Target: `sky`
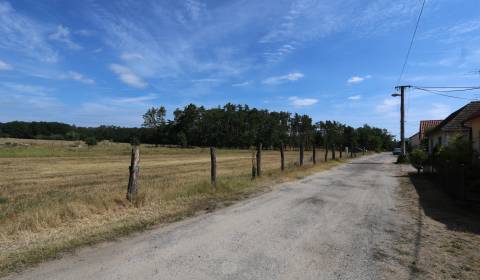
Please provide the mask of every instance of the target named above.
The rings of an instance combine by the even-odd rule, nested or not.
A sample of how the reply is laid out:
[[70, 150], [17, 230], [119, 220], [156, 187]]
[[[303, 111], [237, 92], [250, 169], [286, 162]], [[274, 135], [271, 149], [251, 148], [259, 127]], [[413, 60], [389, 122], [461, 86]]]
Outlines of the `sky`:
[[[476, 0], [427, 0], [403, 79], [398, 80], [421, 6], [421, 0], [318, 0], [212, 1], [186, 0], [144, 1], [122, 0], [116, 1], [0, 0], [0, 122], [17, 120], [28, 121], [58, 121], [82, 126], [115, 125], [132, 127], [142, 125], [142, 114], [150, 107], [166, 106], [169, 119], [175, 109], [192, 103], [210, 108], [230, 102], [260, 108], [309, 114], [315, 121], [336, 120], [357, 127], [365, 123], [388, 129], [394, 136], [399, 134], [399, 98], [391, 97], [397, 84], [421, 86], [468, 86], [480, 84], [480, 2]], [[441, 119], [470, 101], [445, 97], [412, 89], [406, 92], [406, 136], [417, 132], [420, 119]], [[480, 92], [454, 93], [469, 100], [480, 96]]]

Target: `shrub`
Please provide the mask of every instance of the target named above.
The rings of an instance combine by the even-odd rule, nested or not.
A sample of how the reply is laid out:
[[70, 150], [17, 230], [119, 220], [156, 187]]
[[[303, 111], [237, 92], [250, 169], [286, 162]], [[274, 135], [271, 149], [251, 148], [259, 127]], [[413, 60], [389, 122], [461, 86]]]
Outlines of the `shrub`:
[[141, 143], [138, 137], [134, 136], [130, 139], [130, 144], [133, 146], [137, 146], [141, 144]]
[[412, 151], [409, 156], [410, 164], [411, 162], [412, 166], [416, 168], [418, 173], [420, 173], [420, 171], [425, 163], [427, 161], [428, 157], [427, 153], [423, 150], [419, 149], [416, 149]]
[[93, 146], [97, 145], [97, 139], [94, 137], [88, 137], [85, 139], [85, 143], [89, 146]]
[[405, 155], [399, 155], [397, 158], [397, 159], [396, 163], [399, 164], [403, 164], [408, 163], [408, 157]]

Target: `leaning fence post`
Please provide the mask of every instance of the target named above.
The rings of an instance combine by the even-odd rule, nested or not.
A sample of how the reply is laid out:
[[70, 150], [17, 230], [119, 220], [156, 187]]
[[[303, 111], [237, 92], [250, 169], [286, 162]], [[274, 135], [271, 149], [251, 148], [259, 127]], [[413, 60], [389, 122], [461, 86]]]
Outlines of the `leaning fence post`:
[[138, 192], [138, 187], [139, 167], [139, 163], [140, 159], [139, 152], [139, 146], [136, 145], [132, 147], [131, 158], [131, 164], [129, 168], [129, 179], [127, 191], [127, 199], [131, 202], [134, 200]]
[[302, 142], [300, 145], [300, 152], [299, 150], [300, 155], [298, 156], [300, 156], [299, 163], [300, 166], [303, 166], [304, 158], [304, 145]]
[[260, 143], [257, 148], [257, 153], [256, 157], [257, 163], [257, 176], [260, 177], [261, 175], [261, 155], [262, 147], [262, 143]]
[[316, 149], [315, 144], [313, 144], [312, 149], [312, 158], [313, 164], [316, 164]]
[[215, 147], [210, 147], [211, 163], [211, 183], [213, 188], [215, 189], [216, 187], [216, 151]]
[[281, 171], [284, 171], [285, 166], [284, 163], [284, 145], [282, 142], [280, 145], [280, 149], [281, 165]]

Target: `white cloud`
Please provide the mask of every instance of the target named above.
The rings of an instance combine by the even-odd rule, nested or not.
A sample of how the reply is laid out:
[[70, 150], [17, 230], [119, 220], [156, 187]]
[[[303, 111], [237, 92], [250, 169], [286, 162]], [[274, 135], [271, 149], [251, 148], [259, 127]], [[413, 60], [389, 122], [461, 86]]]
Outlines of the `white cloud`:
[[244, 81], [246, 82], [236, 83], [232, 84], [232, 87], [242, 87], [250, 85], [252, 83], [249, 81]]
[[9, 64], [1, 60], [0, 61], [0, 71], [5, 70], [10, 70], [14, 68]]
[[443, 119], [448, 116], [452, 112], [449, 106], [444, 104], [438, 103], [433, 103], [432, 105], [432, 109], [429, 110], [428, 113], [432, 119]]
[[81, 46], [77, 44], [71, 39], [70, 32], [69, 28], [62, 25], [57, 25], [57, 29], [54, 33], [50, 34], [49, 39], [57, 41], [63, 43], [69, 48], [74, 50], [78, 50], [81, 49]]
[[59, 77], [62, 79], [68, 79], [80, 82], [86, 84], [93, 84], [96, 82], [92, 79], [88, 78], [81, 74], [77, 72], [74, 71], [70, 71], [66, 74], [64, 74]]
[[112, 64], [111, 63], [110, 68], [114, 73], [118, 75], [119, 79], [125, 83], [133, 87], [140, 88], [145, 88], [148, 84], [144, 81], [138, 76], [130, 69], [127, 67], [117, 64]]
[[45, 33], [48, 27], [39, 22], [35, 21], [28, 17], [16, 12], [8, 2], [0, 2], [0, 48], [2, 48], [14, 52], [19, 52], [36, 59], [45, 62], [53, 63], [58, 61], [58, 55], [50, 46], [45, 39]]
[[278, 76], [270, 77], [262, 81], [262, 83], [269, 85], [275, 85], [290, 81], [296, 81], [304, 77], [304, 74], [303, 74], [299, 72], [293, 72], [282, 76]]
[[288, 99], [293, 106], [298, 107], [310, 106], [315, 104], [319, 101], [317, 99], [311, 98], [300, 98], [296, 96], [291, 96], [293, 97], [289, 97]]
[[377, 112], [382, 113], [389, 113], [394, 111], [399, 110], [400, 101], [399, 98], [395, 98], [391, 97], [393, 98], [388, 98], [383, 100], [383, 102], [376, 107]]
[[373, 76], [369, 75], [365, 75], [367, 76], [354, 76], [348, 79], [347, 82], [348, 83], [350, 84], [355, 83], [360, 83], [366, 80], [367, 79], [369, 79]]
[[220, 82], [221, 81], [220, 79], [210, 78], [205, 78], [201, 79], [192, 79], [191, 81], [196, 83], [200, 82], [201, 83], [205, 82], [208, 83]]
[[123, 53], [122, 53], [120, 57], [124, 60], [126, 61], [131, 60], [135, 60], [135, 59], [139, 60], [143, 60], [144, 59], [143, 55], [142, 55], [138, 53], [133, 53], [125, 52]]
[[355, 95], [353, 96], [349, 96], [348, 99], [351, 100], [357, 100], [361, 99], [361, 95]]

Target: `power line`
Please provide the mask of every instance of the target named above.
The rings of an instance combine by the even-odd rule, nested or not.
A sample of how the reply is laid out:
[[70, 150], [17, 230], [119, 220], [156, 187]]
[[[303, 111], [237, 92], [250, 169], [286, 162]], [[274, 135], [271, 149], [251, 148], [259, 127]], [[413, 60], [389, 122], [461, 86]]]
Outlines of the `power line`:
[[412, 36], [408, 50], [402, 67], [401, 73], [397, 81], [397, 84], [398, 86], [403, 77], [406, 67], [410, 54], [414, 41], [418, 28], [419, 24], [424, 8], [426, 1], [427, 0], [423, 0], [421, 8], [419, 15], [417, 19], [416, 25]]
[[436, 91], [425, 88], [413, 87], [416, 89], [431, 93], [441, 96], [457, 99], [459, 99], [471, 101], [476, 101], [479, 99], [474, 99], [457, 96], [456, 96], [445, 94], [441, 91]]

